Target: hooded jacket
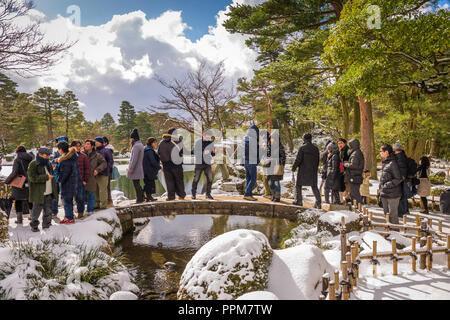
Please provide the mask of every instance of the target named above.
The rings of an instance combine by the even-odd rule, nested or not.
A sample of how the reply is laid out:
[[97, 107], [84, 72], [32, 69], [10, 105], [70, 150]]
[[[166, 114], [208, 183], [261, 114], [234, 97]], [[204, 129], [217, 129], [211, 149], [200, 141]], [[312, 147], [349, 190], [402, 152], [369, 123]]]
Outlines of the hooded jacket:
[[150, 180], [155, 180], [157, 179], [157, 175], [159, 171], [161, 168], [160, 163], [160, 159], [158, 155], [154, 149], [152, 147], [146, 146], [144, 150], [143, 168], [144, 172], [144, 178]]
[[11, 197], [15, 200], [28, 200], [29, 196], [29, 190], [26, 186], [28, 183], [28, 176], [27, 171], [30, 163], [33, 161], [34, 157], [30, 153], [24, 152], [18, 152], [13, 164], [13, 168], [11, 174], [5, 179], [5, 184], [10, 184], [15, 177], [20, 174], [26, 176], [26, 179], [24, 187], [20, 189], [18, 188], [12, 187]]
[[84, 152], [84, 154], [88, 157], [89, 161], [90, 175], [86, 186], [86, 190], [91, 192], [95, 192], [96, 190], [96, 180], [94, 175], [94, 171], [100, 172], [104, 171], [107, 167], [107, 163], [104, 157], [100, 154], [94, 150], [90, 153]]
[[[46, 188], [46, 183], [49, 179], [49, 177], [45, 170], [46, 165], [49, 175], [54, 175], [54, 171], [52, 166], [50, 162], [45, 165], [34, 159], [30, 164], [28, 168], [29, 190], [29, 202], [34, 203], [40, 204], [44, 204], [44, 195]], [[55, 177], [53, 178], [51, 184], [52, 182], [52, 199], [54, 200], [58, 199], [58, 194]]]
[[380, 196], [386, 198], [400, 198], [402, 194], [401, 181], [402, 183], [402, 176], [397, 162], [395, 157], [392, 153], [390, 156], [382, 161], [382, 168], [379, 187], [380, 191]]
[[70, 148], [68, 153], [59, 160], [59, 166], [57, 170], [59, 179], [58, 178], [58, 183], [60, 183], [61, 189], [61, 194], [62, 198], [72, 198], [79, 192], [79, 188], [81, 183], [81, 178], [79, 169], [78, 164], [78, 156], [75, 148]]
[[319, 149], [314, 145], [313, 145], [311, 140], [307, 139], [304, 139], [304, 144], [300, 147], [296, 157], [296, 159], [292, 167], [292, 171], [296, 171], [297, 168], [299, 168], [297, 179], [297, 186], [317, 186], [318, 176], [319, 157], [320, 157]]
[[99, 154], [103, 156], [107, 163], [107, 168], [101, 172], [99, 172], [99, 175], [102, 176], [109, 176], [111, 175], [114, 164], [114, 162], [112, 150], [103, 146], [96, 148], [96, 150]]
[[341, 161], [340, 159], [338, 146], [335, 144], [330, 144], [328, 148], [332, 152], [328, 154], [327, 163], [327, 168], [326, 187], [336, 191], [341, 191], [341, 180], [342, 174], [339, 169]]
[[[362, 176], [365, 164], [364, 156], [360, 148], [360, 143], [358, 139], [354, 139], [349, 142], [349, 145], [351, 149], [348, 162], [344, 163], [345, 171], [345, 183], [354, 183], [361, 184], [363, 180]], [[350, 180], [353, 179], [353, 181]]]
[[[179, 137], [169, 134], [164, 134], [162, 139], [158, 147], [158, 154], [160, 158], [164, 168], [182, 168], [183, 152], [183, 145], [181, 140]], [[173, 160], [181, 160], [179, 164], [174, 163]], [[175, 147], [177, 149], [174, 151], [173, 151]], [[171, 158], [173, 154], [174, 158]]]

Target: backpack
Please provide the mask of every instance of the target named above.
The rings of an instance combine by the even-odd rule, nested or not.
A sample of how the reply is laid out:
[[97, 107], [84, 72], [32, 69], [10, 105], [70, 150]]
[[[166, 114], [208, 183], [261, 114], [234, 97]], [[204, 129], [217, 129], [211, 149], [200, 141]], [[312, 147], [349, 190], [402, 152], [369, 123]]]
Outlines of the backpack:
[[412, 177], [416, 176], [417, 168], [418, 167], [417, 163], [414, 159], [407, 157], [406, 161], [407, 169], [407, 177]]

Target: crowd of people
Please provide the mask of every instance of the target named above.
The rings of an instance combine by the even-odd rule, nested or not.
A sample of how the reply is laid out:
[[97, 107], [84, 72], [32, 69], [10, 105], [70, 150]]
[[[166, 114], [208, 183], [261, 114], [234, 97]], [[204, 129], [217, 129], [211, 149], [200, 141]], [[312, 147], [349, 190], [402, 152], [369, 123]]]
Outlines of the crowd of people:
[[[57, 151], [53, 156], [49, 148], [41, 147], [35, 157], [22, 146], [17, 147], [12, 171], [4, 183], [11, 184], [16, 177], [25, 176], [23, 186], [13, 186], [12, 191], [17, 217], [16, 224], [23, 224], [23, 214], [28, 214], [31, 208], [31, 229], [37, 233], [41, 214], [43, 211], [42, 228], [49, 228], [53, 217], [57, 215], [59, 199], [63, 202], [65, 217], [60, 224], [75, 224], [74, 207], [76, 202], [78, 218], [83, 218], [85, 211], [90, 215], [96, 209], [103, 209], [113, 206], [110, 186], [114, 168], [113, 150], [106, 136], [85, 140], [84, 144], [79, 140], [69, 141], [68, 137], [60, 137], [56, 139]], [[303, 135], [303, 143], [299, 149], [292, 167], [295, 184], [295, 205], [303, 206], [302, 189], [307, 186], [311, 187], [316, 200], [314, 208], [322, 208], [321, 190], [323, 186], [325, 203], [342, 204], [355, 201], [366, 205], [370, 196], [370, 172], [365, 166], [365, 159], [357, 138], [348, 142], [342, 138], [336, 142], [328, 141], [322, 153], [312, 142], [312, 134]], [[140, 139], [138, 130], [134, 129], [130, 135], [131, 155], [126, 177], [132, 181], [136, 192], [136, 203], [147, 201], [156, 201], [156, 182], [160, 169], [164, 175], [168, 202], [177, 199], [183, 200], [186, 196], [183, 167], [183, 138], [175, 134], [176, 129], [171, 128], [162, 138], [159, 144], [156, 138], [148, 137], [144, 146]], [[431, 186], [429, 179], [431, 161], [426, 157], [421, 158], [419, 167], [413, 159], [407, 157], [401, 145], [397, 143], [393, 145], [383, 144], [380, 149], [382, 165], [378, 195], [385, 213], [390, 212], [391, 223], [398, 223], [398, 218], [408, 213], [408, 199], [418, 193], [423, 204], [423, 213], [428, 213], [427, 198], [430, 194]], [[278, 132], [270, 133], [253, 125], [248, 130], [242, 145], [242, 164], [245, 169], [245, 186], [244, 201], [258, 201], [252, 194], [257, 181], [257, 166], [261, 165], [273, 202], [281, 202], [281, 183], [285, 173], [286, 153]], [[212, 162], [216, 154], [213, 137], [205, 132], [195, 143], [191, 152], [195, 160], [195, 171], [191, 192], [193, 200], [197, 199], [198, 183], [203, 173], [206, 178], [206, 199], [214, 200], [211, 193], [213, 179]], [[318, 175], [321, 162], [322, 185], [318, 186]]]

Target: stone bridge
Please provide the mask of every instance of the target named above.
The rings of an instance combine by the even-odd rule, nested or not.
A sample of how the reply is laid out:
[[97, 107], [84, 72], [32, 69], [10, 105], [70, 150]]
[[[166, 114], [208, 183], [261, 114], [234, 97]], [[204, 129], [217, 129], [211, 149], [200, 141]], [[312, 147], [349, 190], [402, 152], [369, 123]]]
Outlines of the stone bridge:
[[[236, 197], [216, 197], [216, 200], [191, 200], [169, 201], [161, 201], [138, 204], [121, 205], [116, 207], [117, 214], [121, 222], [124, 233], [132, 232], [134, 226], [133, 219], [140, 218], [157, 217], [157, 216], [213, 214], [218, 215], [231, 215], [250, 216], [287, 219], [293, 221], [297, 221], [297, 211], [305, 211], [308, 207], [312, 207], [314, 203], [304, 202], [305, 207], [295, 206], [288, 200], [277, 203], [271, 202], [262, 197], [257, 197], [259, 201], [248, 201], [240, 200]], [[341, 206], [338, 208], [332, 210], [348, 208]], [[329, 210], [332, 208], [324, 208]]]
[[286, 204], [257, 201], [259, 202], [229, 200], [184, 200], [178, 201], [155, 202], [116, 207], [117, 214], [121, 222], [123, 231], [125, 233], [133, 231], [133, 219], [140, 218], [144, 218], [161, 216], [202, 214], [229, 215], [252, 216], [271, 218], [282, 218], [296, 221], [297, 217], [296, 211], [302, 210], [302, 207]]

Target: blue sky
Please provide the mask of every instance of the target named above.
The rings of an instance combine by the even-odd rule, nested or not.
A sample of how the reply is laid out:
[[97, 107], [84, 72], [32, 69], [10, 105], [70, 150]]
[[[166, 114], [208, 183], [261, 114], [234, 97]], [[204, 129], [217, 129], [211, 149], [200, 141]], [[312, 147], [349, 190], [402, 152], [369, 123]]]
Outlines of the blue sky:
[[133, 11], [140, 10], [146, 13], [147, 18], [155, 18], [159, 16], [167, 10], [182, 11], [183, 21], [189, 25], [192, 29], [187, 29], [185, 32], [186, 37], [193, 41], [197, 40], [208, 32], [208, 26], [214, 26], [216, 22], [215, 17], [220, 10], [224, 10], [227, 5], [231, 4], [232, 0], [131, 0], [74, 0], [34, 0], [36, 9], [46, 14], [48, 18], [53, 19], [58, 14], [65, 16], [70, 16], [65, 12], [70, 5], [76, 5], [80, 7], [81, 11], [81, 26], [94, 25], [99, 25], [108, 22], [116, 14], [125, 14]]

